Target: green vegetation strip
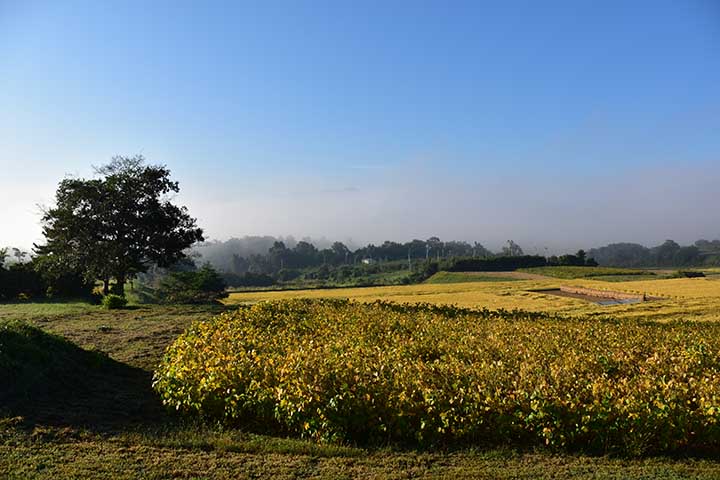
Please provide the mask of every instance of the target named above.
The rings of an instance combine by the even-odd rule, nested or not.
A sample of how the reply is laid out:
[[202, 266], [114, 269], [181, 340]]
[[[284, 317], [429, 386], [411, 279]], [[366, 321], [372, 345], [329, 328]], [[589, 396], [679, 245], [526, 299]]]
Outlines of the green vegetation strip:
[[155, 377], [155, 387], [169, 407], [232, 423], [253, 419], [308, 438], [362, 442], [396, 441], [429, 444], [470, 443], [525, 446], [546, 445], [557, 448], [636, 455], [662, 452], [717, 451], [720, 443], [720, 325], [683, 323], [663, 324], [562, 319], [545, 314], [516, 311], [473, 311], [429, 305], [363, 304], [344, 301], [292, 300], [262, 303], [195, 324], [170, 347]]
[[568, 279], [616, 276], [644, 276], [655, 275], [647, 270], [626, 269], [624, 268], [600, 267], [572, 266], [549, 266], [547, 267], [523, 268], [517, 271], [559, 278]]
[[496, 276], [494, 275], [484, 275], [480, 273], [470, 272], [450, 272], [442, 271], [435, 274], [424, 282], [426, 283], [435, 284], [457, 283], [474, 282], [496, 282], [515, 281], [519, 279], [517, 278]]

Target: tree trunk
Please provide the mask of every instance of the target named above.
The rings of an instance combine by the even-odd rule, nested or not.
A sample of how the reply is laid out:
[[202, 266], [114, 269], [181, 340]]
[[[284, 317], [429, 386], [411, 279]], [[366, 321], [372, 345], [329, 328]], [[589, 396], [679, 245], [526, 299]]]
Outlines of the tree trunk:
[[116, 279], [115, 292], [116, 294], [124, 297], [125, 295], [125, 289], [126, 277], [124, 273], [116, 275]]
[[104, 280], [103, 278], [103, 293], [106, 297], [109, 293], [109, 278], [105, 278]]

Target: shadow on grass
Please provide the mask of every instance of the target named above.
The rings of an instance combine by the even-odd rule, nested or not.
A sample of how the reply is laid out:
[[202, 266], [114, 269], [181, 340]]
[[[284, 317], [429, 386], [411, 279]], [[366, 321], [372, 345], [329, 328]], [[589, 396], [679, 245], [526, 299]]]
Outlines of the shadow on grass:
[[123, 430], [134, 426], [160, 424], [169, 416], [151, 387], [151, 374], [147, 371], [118, 362], [101, 353], [85, 350], [58, 336], [50, 334], [22, 322], [0, 322], [0, 382], [5, 388], [0, 389], [0, 410], [9, 415], [23, 417], [26, 424], [33, 424], [76, 427], [98, 432]]
[[0, 305], [56, 305], [79, 304], [84, 304], [88, 306], [95, 306], [99, 305], [99, 302], [95, 301], [91, 298], [81, 297], [32, 297], [31, 299], [23, 300], [15, 298], [0, 298]]

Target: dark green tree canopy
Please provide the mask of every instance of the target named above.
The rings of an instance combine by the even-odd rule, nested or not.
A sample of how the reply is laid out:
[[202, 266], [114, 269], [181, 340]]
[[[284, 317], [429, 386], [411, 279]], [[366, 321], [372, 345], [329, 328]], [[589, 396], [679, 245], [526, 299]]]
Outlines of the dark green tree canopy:
[[110, 277], [115, 279], [119, 293], [123, 294], [125, 281], [137, 273], [146, 271], [150, 265], [168, 266], [185, 257], [184, 250], [196, 242], [204, 240], [203, 233], [185, 207], [172, 204], [171, 195], [180, 191], [178, 183], [170, 179], [170, 171], [164, 166], [146, 164], [142, 156], [129, 157], [114, 157], [110, 164], [96, 169], [98, 178], [88, 180], [69, 178], [61, 182], [56, 193], [56, 205], [45, 212], [42, 219], [46, 244], [36, 247], [36, 251], [49, 264], [60, 270], [71, 268], [84, 272], [88, 278], [104, 280], [106, 292]]

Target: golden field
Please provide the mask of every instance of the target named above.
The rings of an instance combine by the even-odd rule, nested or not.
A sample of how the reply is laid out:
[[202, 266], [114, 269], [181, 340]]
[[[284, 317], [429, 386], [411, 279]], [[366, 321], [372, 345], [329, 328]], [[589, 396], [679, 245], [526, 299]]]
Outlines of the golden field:
[[[685, 278], [611, 282], [581, 279], [567, 280], [534, 275], [532, 279], [501, 282], [477, 282], [376, 287], [247, 292], [233, 293], [226, 299], [226, 304], [253, 304], [261, 301], [298, 298], [346, 298], [366, 302], [384, 300], [401, 303], [421, 303], [448, 304], [472, 308], [505, 309], [521, 309], [531, 311], [544, 311], [573, 316], [606, 316], [652, 320], [698, 320], [709, 321], [720, 320], [720, 280], [709, 278]], [[575, 286], [663, 297], [663, 300], [632, 304], [604, 306], [578, 299], [545, 294], [531, 290], [560, 288], [562, 286]]]

